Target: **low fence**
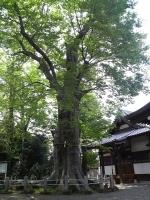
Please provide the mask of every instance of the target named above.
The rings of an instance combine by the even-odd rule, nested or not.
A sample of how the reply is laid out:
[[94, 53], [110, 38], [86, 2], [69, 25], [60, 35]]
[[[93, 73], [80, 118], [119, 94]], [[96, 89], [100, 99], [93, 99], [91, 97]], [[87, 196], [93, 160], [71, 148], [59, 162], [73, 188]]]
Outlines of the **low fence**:
[[87, 185], [87, 187], [91, 185], [99, 185], [99, 187], [102, 191], [106, 187], [112, 189], [114, 189], [115, 184], [113, 176], [105, 177], [100, 176], [97, 178], [92, 178], [88, 179], [85, 175], [84, 180], [85, 181], [81, 180], [71, 179], [68, 179], [67, 175], [63, 180], [59, 180], [59, 185], [57, 180], [46, 179], [40, 180], [31, 180], [26, 176], [25, 175], [24, 179], [12, 180], [14, 179], [9, 179], [9, 177], [8, 177], [4, 180], [0, 180], [0, 186], [4, 188], [5, 192], [6, 192], [13, 187], [21, 187], [23, 188], [25, 192], [27, 192], [31, 191], [31, 188], [34, 187], [42, 187], [46, 192], [48, 188], [48, 187], [53, 186], [57, 186], [57, 185], [61, 186], [61, 185], [65, 188], [63, 189], [68, 189], [69, 186], [77, 185], [77, 183], [76, 182], [80, 183], [78, 185]]

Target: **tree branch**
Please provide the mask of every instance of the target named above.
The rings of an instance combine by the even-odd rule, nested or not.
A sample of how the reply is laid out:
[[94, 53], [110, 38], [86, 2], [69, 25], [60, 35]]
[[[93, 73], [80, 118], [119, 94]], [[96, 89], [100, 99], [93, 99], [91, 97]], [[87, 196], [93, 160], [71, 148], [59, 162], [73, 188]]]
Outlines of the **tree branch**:
[[37, 56], [32, 52], [27, 50], [25, 47], [25, 46], [21, 40], [19, 39], [17, 39], [23, 51], [19, 51], [18, 53], [21, 53], [33, 59], [33, 60], [37, 60], [35, 61], [40, 62], [41, 58]]
[[84, 38], [88, 32], [89, 32], [90, 28], [87, 22], [86, 24], [84, 24], [82, 29], [80, 31], [77, 37], [77, 39], [81, 39], [80, 40], [84, 39]]
[[28, 83], [28, 84], [16, 90], [16, 92], [18, 92], [25, 88], [29, 87], [35, 84], [44, 85], [42, 86], [50, 88], [50, 86], [39, 81], [35, 81], [35, 82]]
[[82, 68], [78, 74], [77, 78], [78, 82], [78, 86], [79, 85], [83, 77], [84, 72], [89, 68], [90, 68], [90, 65], [88, 61], [87, 62], [85, 58], [84, 61], [84, 63], [82, 67]]
[[36, 60], [39, 64], [39, 68], [44, 74], [49, 81], [49, 82], [53, 88], [57, 89], [57, 83], [53, 76], [51, 74], [47, 65], [47, 64], [44, 59], [41, 58], [37, 56], [32, 52], [27, 50], [25, 47], [25, 46], [21, 40], [17, 39], [23, 51], [18, 52], [21, 53], [33, 59], [34, 60]]
[[81, 99], [84, 95], [92, 91], [97, 90], [97, 87], [93, 87], [95, 88], [91, 88], [84, 90], [82, 90], [78, 91], [78, 96], [77, 94], [78, 98], [80, 98]]
[[48, 79], [51, 86], [51, 87], [56, 89], [57, 90], [58, 90], [58, 86], [59, 86], [57, 82], [51, 74], [47, 65], [47, 64], [44, 59], [41, 59], [40, 62], [39, 68], [44, 74], [47, 79]]
[[30, 37], [30, 36], [25, 30], [25, 29], [22, 17], [20, 13], [19, 7], [18, 7], [17, 3], [15, 3], [14, 8], [17, 14], [19, 19], [20, 31], [21, 34], [28, 42], [38, 53], [40, 53], [48, 65], [52, 73], [52, 75], [56, 82], [56, 75], [52, 61], [50, 60], [46, 54], [34, 41], [32, 37]]
[[88, 22], [87, 24], [83, 25], [83, 27], [79, 32], [77, 36], [76, 36], [71, 44], [66, 44], [66, 49], [67, 49], [66, 53], [66, 57], [67, 65], [69, 66], [67, 66], [69, 70], [70, 65], [69, 67], [70, 62], [71, 63], [77, 64], [78, 58], [78, 52], [80, 43], [81, 43], [86, 35], [90, 29], [89, 25], [88, 27]]
[[93, 87], [95, 88], [91, 88], [84, 90], [83, 90], [80, 92], [84, 95], [92, 91], [97, 90], [97, 87]]

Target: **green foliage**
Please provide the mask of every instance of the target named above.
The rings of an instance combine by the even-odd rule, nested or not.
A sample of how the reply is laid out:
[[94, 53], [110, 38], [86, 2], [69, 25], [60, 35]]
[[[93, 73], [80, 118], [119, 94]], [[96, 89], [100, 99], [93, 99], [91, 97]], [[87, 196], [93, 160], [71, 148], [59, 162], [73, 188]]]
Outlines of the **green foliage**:
[[[1, 4], [1, 35], [0, 35], [2, 47], [9, 49], [8, 52], [22, 52], [16, 59], [26, 59], [22, 50], [26, 49], [34, 54], [39, 53], [29, 41], [24, 37], [20, 31], [19, 16], [21, 16], [23, 21], [25, 30], [36, 44], [40, 48], [41, 48], [55, 65], [54, 69], [58, 75], [57, 77], [57, 81], [62, 87], [67, 77], [67, 73], [69, 73], [69, 77], [73, 76], [74, 78], [68, 79], [67, 85], [69, 86], [68, 93], [73, 90], [76, 77], [81, 76], [80, 89], [88, 89], [95, 86], [101, 90], [101, 96], [107, 91], [117, 98], [120, 95], [121, 99], [137, 95], [139, 90], [143, 88], [144, 73], [139, 64], [147, 64], [148, 60], [146, 53], [147, 47], [142, 41], [145, 36], [139, 33], [140, 23], [134, 11], [135, 1], [133, 0], [112, 0], [90, 0], [86, 1], [82, 0], [74, 1], [72, 0], [66, 1], [51, 0], [37, 1], [25, 0], [15, 1], [3, 0]], [[78, 61], [75, 65], [76, 66], [72, 72], [66, 71], [68, 67], [65, 60], [69, 48], [73, 53], [76, 56]], [[84, 35], [83, 38], [77, 37], [81, 32], [82, 29]], [[88, 63], [88, 67], [85, 67], [85, 63]]]
[[91, 151], [87, 151], [85, 154], [87, 164], [89, 168], [92, 168], [97, 167], [98, 163], [97, 156], [97, 154]]
[[23, 144], [23, 149], [21, 149], [21, 156], [20, 163], [15, 165], [14, 168], [13, 172], [13, 176], [22, 177], [23, 177], [26, 175], [34, 179], [41, 179], [43, 176], [48, 174], [48, 160], [49, 154], [48, 139], [46, 136], [42, 135], [38, 135], [32, 136], [28, 133], [24, 141], [17, 141]]
[[[26, 170], [29, 171], [32, 165], [36, 164], [36, 162], [42, 165], [36, 155], [44, 159], [45, 155], [47, 157], [48, 149], [49, 144], [44, 142], [49, 140], [49, 136], [51, 127], [55, 124], [53, 117], [52, 107], [49, 102], [50, 90], [48, 85], [47, 87], [47, 82], [41, 77], [40, 71], [36, 69], [35, 65], [33, 65], [28, 69], [24, 69], [23, 64], [12, 59], [8, 56], [9, 60], [6, 60], [6, 54], [5, 57], [2, 53], [0, 64], [0, 88], [1, 86], [0, 95], [0, 142], [1, 140], [0, 151], [4, 152], [8, 155], [6, 159], [10, 162], [12, 166], [18, 161], [22, 162], [22, 154], [33, 154], [30, 152], [34, 151], [34, 154], [32, 162], [28, 162], [31, 160], [26, 158], [25, 163], [21, 163]], [[38, 133], [47, 135], [43, 144], [37, 143], [41, 136], [30, 136], [34, 134], [37, 135]], [[24, 145], [25, 140], [28, 145], [28, 152], [25, 152]], [[45, 152], [42, 151], [42, 145], [45, 145]], [[35, 145], [37, 147], [36, 151], [32, 150]]]
[[82, 99], [80, 107], [80, 126], [83, 142], [87, 141], [85, 140], [93, 139], [95, 140], [100, 139], [106, 135], [107, 131], [111, 128], [111, 124], [110, 120], [106, 119], [106, 113], [99, 102], [98, 101], [95, 95], [91, 94], [88, 94]]
[[1, 104], [0, 106], [0, 110], [2, 114], [8, 115], [8, 110], [7, 110], [10, 106], [13, 107], [15, 121], [17, 129], [20, 129], [28, 123], [30, 122], [39, 126], [44, 127], [48, 125], [50, 121], [50, 114], [52, 115], [50, 103], [48, 101], [52, 102], [53, 105], [53, 101], [47, 100], [50, 96], [51, 91], [47, 83], [41, 76], [40, 71], [36, 69], [35, 65], [31, 65], [29, 69], [24, 69], [22, 63], [18, 63], [14, 64], [13, 62], [9, 63], [5, 60], [0, 66], [1, 74], [0, 79], [1, 77], [1, 83], [0, 100]]

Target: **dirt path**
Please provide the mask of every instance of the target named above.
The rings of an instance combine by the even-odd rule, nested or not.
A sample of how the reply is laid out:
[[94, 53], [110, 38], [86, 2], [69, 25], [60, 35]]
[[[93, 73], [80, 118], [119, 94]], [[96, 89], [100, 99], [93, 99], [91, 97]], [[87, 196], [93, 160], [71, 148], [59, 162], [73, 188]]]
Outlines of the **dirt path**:
[[119, 191], [111, 193], [97, 193], [90, 195], [42, 195], [38, 196], [30, 195], [0, 195], [0, 200], [110, 200], [150, 200], [150, 184], [136, 184], [132, 185], [126, 185], [122, 187], [121, 188]]

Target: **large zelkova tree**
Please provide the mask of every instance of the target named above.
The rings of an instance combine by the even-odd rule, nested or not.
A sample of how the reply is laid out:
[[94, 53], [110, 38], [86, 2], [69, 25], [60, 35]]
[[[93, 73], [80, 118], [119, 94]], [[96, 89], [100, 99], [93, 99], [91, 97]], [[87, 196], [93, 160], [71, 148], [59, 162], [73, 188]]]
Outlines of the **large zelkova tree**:
[[87, 189], [83, 176], [81, 165], [80, 148], [79, 113], [79, 105], [82, 97], [90, 91], [98, 89], [100, 96], [107, 94], [112, 95], [122, 100], [133, 95], [136, 95], [143, 85], [143, 77], [141, 65], [147, 63], [147, 59], [145, 52], [147, 48], [142, 42], [143, 37], [138, 30], [140, 24], [134, 11], [134, 1], [130, 0], [72, 0], [64, 0], [60, 1], [56, 0], [10, 0], [1, 1], [0, 23], [1, 29], [0, 39], [2, 48], [17, 59], [21, 59], [28, 62], [34, 62], [44, 75], [48, 81], [51, 88], [55, 91], [58, 107], [58, 117], [57, 130], [54, 137], [54, 168], [53, 177], [59, 180], [67, 176], [71, 179], [76, 180], [77, 189]]

